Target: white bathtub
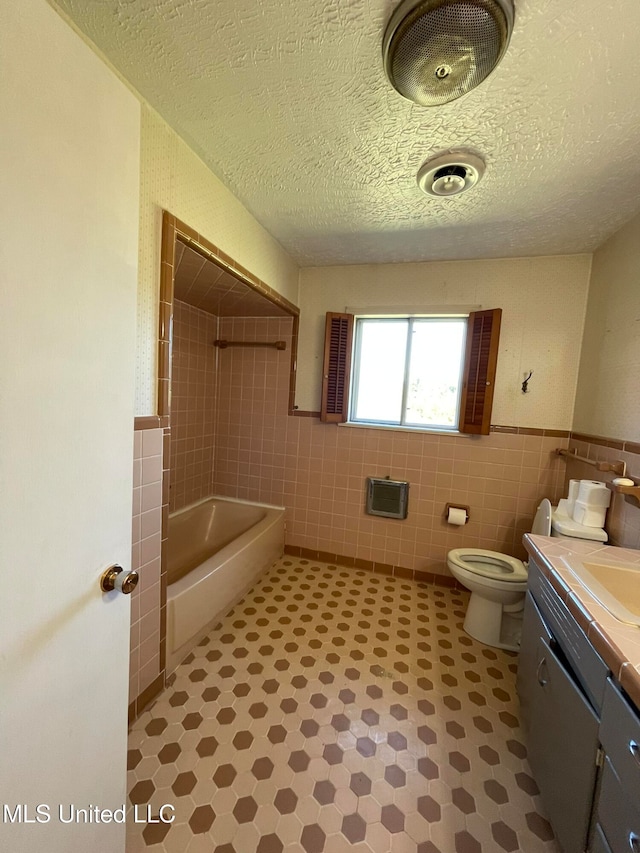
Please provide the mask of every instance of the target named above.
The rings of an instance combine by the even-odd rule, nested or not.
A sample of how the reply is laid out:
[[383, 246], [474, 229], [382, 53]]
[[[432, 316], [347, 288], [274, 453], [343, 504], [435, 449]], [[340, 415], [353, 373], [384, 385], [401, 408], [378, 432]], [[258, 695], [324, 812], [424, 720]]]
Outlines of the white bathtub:
[[284, 544], [284, 508], [243, 502], [226, 498], [210, 497], [171, 514], [169, 518], [167, 608], [167, 674], [171, 673], [191, 649], [248, 590], [259, 575], [282, 555]]

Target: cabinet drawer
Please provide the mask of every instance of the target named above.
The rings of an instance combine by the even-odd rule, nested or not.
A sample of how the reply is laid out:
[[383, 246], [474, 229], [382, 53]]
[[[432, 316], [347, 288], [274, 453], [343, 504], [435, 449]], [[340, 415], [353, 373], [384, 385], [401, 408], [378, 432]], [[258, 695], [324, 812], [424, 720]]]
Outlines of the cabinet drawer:
[[606, 753], [612, 764], [624, 790], [636, 803], [640, 812], [640, 717], [635, 709], [629, 704], [615, 684], [609, 678], [605, 693], [600, 732], [600, 739]]
[[640, 853], [640, 809], [637, 797], [632, 793], [625, 790], [614, 770], [610, 760], [607, 756], [604, 763], [597, 809], [597, 821], [601, 826], [611, 849], [612, 853]]
[[595, 709], [599, 712], [601, 710], [609, 669], [592, 645], [564, 603], [533, 561], [529, 563], [529, 588], [543, 618], [568, 661], [582, 688]]

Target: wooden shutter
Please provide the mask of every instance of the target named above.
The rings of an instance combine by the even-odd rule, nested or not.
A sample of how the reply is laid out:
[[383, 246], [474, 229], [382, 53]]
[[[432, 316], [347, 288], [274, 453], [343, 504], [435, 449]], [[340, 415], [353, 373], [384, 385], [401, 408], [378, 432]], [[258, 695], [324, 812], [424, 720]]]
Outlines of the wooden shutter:
[[345, 422], [348, 416], [349, 394], [353, 329], [354, 315], [328, 312], [326, 317], [321, 412], [320, 417], [321, 421], [333, 423]]
[[486, 435], [490, 432], [492, 404], [493, 400], [502, 309], [494, 309], [471, 313], [468, 320], [463, 380], [460, 403], [459, 432]]

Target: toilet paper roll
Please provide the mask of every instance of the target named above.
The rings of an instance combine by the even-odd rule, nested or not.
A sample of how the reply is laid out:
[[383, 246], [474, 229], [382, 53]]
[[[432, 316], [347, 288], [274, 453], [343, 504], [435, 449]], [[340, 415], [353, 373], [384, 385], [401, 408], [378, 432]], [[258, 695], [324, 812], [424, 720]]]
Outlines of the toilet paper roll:
[[465, 524], [467, 520], [467, 515], [464, 509], [450, 507], [448, 511], [447, 522], [453, 525], [461, 526]]
[[580, 481], [575, 479], [569, 480], [569, 484], [568, 499], [569, 503], [574, 504], [578, 496]]
[[610, 499], [610, 493], [606, 486], [603, 482], [590, 480], [581, 480], [580, 483], [576, 504], [584, 504], [590, 508], [603, 507], [608, 507]]
[[570, 517], [573, 517], [575, 506], [579, 491], [580, 481], [572, 478], [569, 482], [569, 486], [568, 495], [565, 508], [567, 513]]

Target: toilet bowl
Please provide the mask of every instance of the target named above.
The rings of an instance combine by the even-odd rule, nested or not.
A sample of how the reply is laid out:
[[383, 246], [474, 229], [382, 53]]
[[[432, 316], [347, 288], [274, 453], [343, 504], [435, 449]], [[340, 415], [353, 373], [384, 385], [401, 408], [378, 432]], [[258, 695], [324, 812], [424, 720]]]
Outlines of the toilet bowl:
[[[522, 620], [528, 573], [527, 565], [517, 558], [498, 552], [474, 548], [452, 549], [447, 556], [447, 564], [454, 577], [471, 592], [463, 627], [469, 635], [487, 645], [512, 651], [519, 651]], [[545, 497], [538, 507], [531, 529], [531, 534], [571, 539], [585, 539], [593, 541], [607, 542], [607, 534], [600, 528], [584, 526], [567, 517], [561, 505], [556, 511]]]
[[478, 549], [455, 549], [448, 553], [447, 564], [454, 577], [471, 592], [463, 628], [469, 635], [487, 645], [514, 651], [519, 649], [522, 615], [527, 584], [527, 568], [523, 562], [507, 555]]
[[[471, 594], [463, 626], [466, 633], [487, 645], [512, 651], [519, 651], [523, 608], [527, 585], [527, 565], [520, 560], [502, 553], [476, 548], [459, 548], [448, 552], [447, 564], [452, 574]], [[552, 532], [552, 507], [549, 499], [542, 499], [530, 531], [535, 534], [549, 536]]]

